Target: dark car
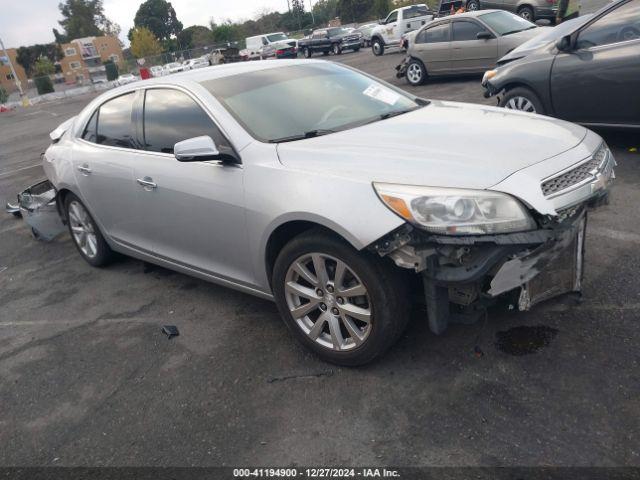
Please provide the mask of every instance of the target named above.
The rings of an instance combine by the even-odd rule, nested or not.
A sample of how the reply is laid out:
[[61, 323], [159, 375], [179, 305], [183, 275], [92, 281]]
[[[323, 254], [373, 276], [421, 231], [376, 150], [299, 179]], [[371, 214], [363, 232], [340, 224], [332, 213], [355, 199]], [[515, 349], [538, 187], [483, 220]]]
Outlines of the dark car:
[[327, 56], [331, 51], [336, 55], [340, 54], [345, 50], [352, 50], [357, 52], [361, 48], [362, 36], [360, 32], [342, 27], [331, 27], [333, 28], [319, 29], [314, 31], [310, 37], [303, 39], [298, 42], [298, 47], [307, 59], [315, 53], [320, 52]]
[[500, 106], [507, 108], [548, 115], [591, 126], [618, 126], [640, 128], [640, 0], [620, 0], [605, 7], [584, 21], [576, 21], [572, 29], [560, 28], [557, 38], [550, 38], [535, 48], [523, 49], [521, 58], [516, 50], [499, 61], [497, 69], [486, 72], [482, 82], [486, 96], [498, 95]]

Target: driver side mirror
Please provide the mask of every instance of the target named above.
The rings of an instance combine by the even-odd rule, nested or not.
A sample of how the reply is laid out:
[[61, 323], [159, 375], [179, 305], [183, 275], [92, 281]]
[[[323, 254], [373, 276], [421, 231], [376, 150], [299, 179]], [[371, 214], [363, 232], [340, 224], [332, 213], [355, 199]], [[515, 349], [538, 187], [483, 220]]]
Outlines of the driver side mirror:
[[572, 36], [570, 35], [566, 35], [558, 40], [555, 45], [558, 50], [562, 52], [568, 52], [572, 50]]
[[226, 160], [232, 157], [231, 155], [221, 153], [213, 140], [210, 136], [199, 136], [176, 143], [174, 147], [174, 154], [177, 160], [181, 162], [203, 161], [214, 160]]
[[489, 40], [489, 39], [493, 38], [493, 36], [490, 32], [486, 31], [482, 31], [477, 33], [477, 39], [482, 40]]

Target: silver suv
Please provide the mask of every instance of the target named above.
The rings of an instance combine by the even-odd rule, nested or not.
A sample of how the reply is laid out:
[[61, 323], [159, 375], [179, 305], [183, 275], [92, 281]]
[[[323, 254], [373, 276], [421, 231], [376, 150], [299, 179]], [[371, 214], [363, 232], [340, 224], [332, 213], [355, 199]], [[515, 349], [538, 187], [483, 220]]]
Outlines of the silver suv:
[[519, 15], [525, 19], [534, 22], [541, 19], [548, 19], [554, 23], [558, 9], [558, 0], [467, 0], [467, 11], [473, 11], [481, 9], [501, 9], [513, 12]]

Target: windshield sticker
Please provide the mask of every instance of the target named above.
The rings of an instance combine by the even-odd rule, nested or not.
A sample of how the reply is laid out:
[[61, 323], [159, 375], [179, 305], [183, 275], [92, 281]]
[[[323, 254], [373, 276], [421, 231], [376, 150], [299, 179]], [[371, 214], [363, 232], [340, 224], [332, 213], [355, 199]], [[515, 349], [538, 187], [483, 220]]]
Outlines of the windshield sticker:
[[363, 91], [363, 94], [389, 105], [393, 105], [397, 102], [400, 97], [400, 95], [386, 88], [379, 86], [371, 85]]

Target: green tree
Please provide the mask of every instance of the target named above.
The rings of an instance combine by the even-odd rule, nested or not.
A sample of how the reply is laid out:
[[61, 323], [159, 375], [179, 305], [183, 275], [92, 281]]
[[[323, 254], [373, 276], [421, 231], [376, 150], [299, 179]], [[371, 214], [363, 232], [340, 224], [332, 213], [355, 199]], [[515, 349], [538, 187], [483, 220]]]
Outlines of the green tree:
[[313, 12], [315, 20], [316, 25], [325, 25], [331, 20], [338, 16], [338, 0], [320, 0], [315, 2], [313, 6]]
[[55, 73], [55, 67], [53, 63], [49, 58], [45, 57], [40, 57], [34, 64], [33, 72], [35, 76], [39, 76], [50, 75]]
[[4, 88], [5, 87], [0, 86], [0, 104], [3, 104], [7, 102], [9, 96], [7, 92]]
[[[182, 23], [177, 18], [176, 13], [171, 3], [164, 0], [147, 0], [142, 3], [138, 9], [134, 19], [134, 27], [144, 27], [151, 31], [158, 40], [169, 40], [171, 37], [176, 36], [182, 31], [183, 27]], [[132, 29], [129, 33], [129, 38], [131, 41]]]
[[372, 12], [375, 18], [381, 19], [386, 17], [392, 9], [390, 0], [374, 0]]
[[25, 47], [21, 47], [17, 49], [16, 58], [17, 63], [23, 67], [28, 77], [31, 77], [33, 73], [33, 69], [36, 61], [42, 57], [46, 57], [53, 63], [64, 57], [60, 44], [52, 43], [50, 44], [38, 44]]
[[160, 54], [163, 50], [161, 44], [151, 31], [143, 26], [132, 30], [130, 50], [134, 57], [141, 58]]
[[64, 30], [64, 34], [60, 33], [57, 29], [52, 29], [57, 43], [65, 43], [74, 39], [91, 36], [112, 35], [117, 36], [120, 32], [120, 27], [105, 16], [103, 8], [102, 0], [66, 0], [58, 5], [63, 18], [59, 23]]
[[227, 42], [233, 42], [242, 40], [244, 36], [244, 29], [239, 25], [228, 20], [220, 25], [218, 25], [213, 22], [210, 23], [213, 41], [216, 43]]
[[209, 28], [199, 25], [193, 25], [181, 31], [177, 36], [178, 41], [182, 49], [189, 49], [204, 46], [213, 43], [213, 33]]

